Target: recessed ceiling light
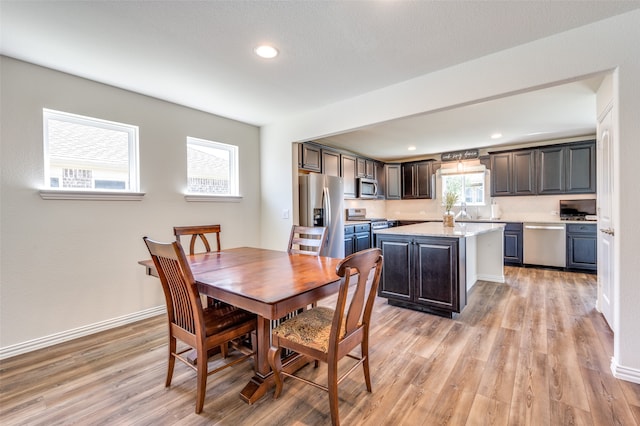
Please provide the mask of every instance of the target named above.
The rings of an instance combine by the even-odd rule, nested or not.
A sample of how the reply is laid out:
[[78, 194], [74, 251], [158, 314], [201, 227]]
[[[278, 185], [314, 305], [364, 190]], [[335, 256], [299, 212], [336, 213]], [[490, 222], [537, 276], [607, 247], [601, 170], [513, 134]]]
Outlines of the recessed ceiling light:
[[416, 149], [416, 147], [414, 146], [409, 146], [408, 149], [410, 151], [415, 151]]
[[500, 133], [495, 133], [491, 135], [491, 138], [494, 139], [498, 139], [502, 137], [503, 135]]
[[279, 53], [277, 49], [271, 46], [267, 45], [260, 45], [254, 49], [254, 52], [259, 56], [266, 59], [270, 59], [276, 57]]

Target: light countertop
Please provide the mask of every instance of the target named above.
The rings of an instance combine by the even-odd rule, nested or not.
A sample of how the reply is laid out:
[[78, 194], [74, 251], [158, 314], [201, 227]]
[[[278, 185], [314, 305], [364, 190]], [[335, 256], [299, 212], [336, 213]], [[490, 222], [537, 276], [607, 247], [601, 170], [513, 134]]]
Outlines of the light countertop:
[[417, 224], [383, 229], [374, 231], [375, 234], [392, 235], [427, 236], [432, 237], [453, 237], [462, 238], [469, 237], [485, 233], [497, 231], [501, 231], [505, 228], [505, 223], [489, 223], [467, 222], [463, 223], [457, 222], [454, 227], [447, 227], [443, 226], [442, 222], [427, 222]]

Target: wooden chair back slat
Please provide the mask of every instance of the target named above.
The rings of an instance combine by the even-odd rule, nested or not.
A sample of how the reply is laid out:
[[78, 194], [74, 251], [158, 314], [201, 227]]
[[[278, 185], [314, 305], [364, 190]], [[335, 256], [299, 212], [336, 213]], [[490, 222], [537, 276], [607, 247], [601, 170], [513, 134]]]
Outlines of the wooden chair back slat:
[[294, 225], [291, 230], [288, 247], [289, 254], [297, 254], [320, 255], [327, 238], [327, 227], [309, 227]]
[[180, 242], [180, 236], [187, 235], [191, 236], [189, 247], [190, 247], [189, 254], [191, 255], [195, 254], [196, 244], [199, 237], [201, 240], [206, 252], [211, 252], [211, 246], [206, 236], [208, 234], [215, 234], [216, 244], [216, 251], [220, 252], [221, 248], [220, 239], [221, 225], [197, 225], [193, 226], [177, 226], [173, 228], [176, 241]]

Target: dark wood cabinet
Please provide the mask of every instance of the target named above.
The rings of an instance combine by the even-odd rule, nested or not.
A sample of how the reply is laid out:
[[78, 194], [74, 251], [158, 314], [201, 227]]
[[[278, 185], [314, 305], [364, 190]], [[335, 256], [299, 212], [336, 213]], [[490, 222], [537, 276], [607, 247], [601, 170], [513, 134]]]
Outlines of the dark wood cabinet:
[[379, 295], [388, 299], [390, 304], [449, 317], [463, 309], [466, 304], [466, 278], [459, 262], [465, 262], [465, 239], [447, 238], [414, 237], [394, 235], [378, 235], [377, 246], [381, 248], [385, 260], [379, 290]]
[[332, 176], [341, 176], [341, 160], [340, 153], [336, 151], [330, 150], [324, 148], [321, 150], [322, 160], [322, 173]]
[[566, 250], [567, 256], [566, 267], [569, 269], [592, 271], [597, 271], [597, 224], [567, 224], [566, 231], [566, 241], [567, 245]]
[[419, 161], [421, 162], [402, 163], [402, 199], [427, 199], [432, 198], [431, 193], [431, 161]]
[[490, 154], [491, 172], [491, 196], [536, 195], [589, 193], [596, 193], [596, 160], [595, 141], [585, 141], [576, 143], [545, 146], [540, 148], [496, 153]]
[[299, 147], [299, 168], [309, 171], [321, 173], [322, 167], [321, 146], [310, 143], [302, 143]]
[[344, 187], [344, 194], [345, 198], [356, 198], [357, 196], [356, 166], [356, 157], [342, 154], [341, 159], [342, 174]]
[[386, 200], [400, 200], [402, 195], [402, 185], [401, 164], [385, 164], [384, 169], [386, 192]]
[[371, 248], [371, 231], [370, 224], [359, 224], [357, 225], [345, 225], [344, 232], [345, 256], [347, 256], [356, 252]]
[[492, 154], [490, 159], [491, 163], [491, 196], [497, 196], [528, 195], [535, 195], [535, 154], [535, 150], [518, 151]]
[[566, 147], [565, 188], [566, 193], [596, 193], [596, 145], [594, 140], [588, 142], [570, 145]]
[[374, 162], [374, 178], [378, 182], [377, 193], [377, 199], [386, 199], [387, 190], [386, 185], [385, 165], [381, 162]]
[[523, 223], [506, 223], [504, 233], [504, 265], [522, 266], [523, 262]]
[[356, 157], [356, 177], [360, 178], [364, 178], [375, 179], [375, 161], [361, 157]]

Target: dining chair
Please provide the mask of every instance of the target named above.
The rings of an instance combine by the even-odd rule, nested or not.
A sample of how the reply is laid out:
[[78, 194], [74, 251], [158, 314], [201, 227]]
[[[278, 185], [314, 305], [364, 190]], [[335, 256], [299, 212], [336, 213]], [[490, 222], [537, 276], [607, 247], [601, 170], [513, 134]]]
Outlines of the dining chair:
[[[255, 348], [256, 315], [229, 305], [225, 305], [203, 308], [196, 284], [180, 242], [160, 243], [145, 237], [143, 239], [151, 255], [162, 285], [165, 297], [169, 330], [169, 345], [168, 368], [165, 386], [170, 387], [176, 358], [197, 372], [196, 403], [195, 413], [201, 413], [203, 406], [208, 376], [240, 362], [254, 355], [254, 351], [239, 345], [235, 346], [243, 355], [210, 371], [208, 367], [208, 353], [210, 349], [228, 345], [231, 341], [251, 335], [252, 348]], [[195, 348], [197, 359], [195, 365], [181, 355]], [[177, 340], [184, 342], [189, 347], [177, 352]]]
[[195, 254], [195, 249], [198, 238], [200, 238], [206, 252], [212, 252], [211, 247], [206, 237], [207, 234], [215, 234], [217, 247], [216, 251], [221, 251], [220, 237], [221, 227], [218, 223], [217, 225], [207, 225], [185, 226], [174, 226], [173, 230], [177, 241], [180, 242], [180, 237], [184, 235], [189, 235], [191, 236], [189, 248], [190, 246], [189, 254], [191, 255]]
[[293, 225], [291, 229], [288, 247], [289, 254], [301, 254], [320, 255], [326, 241], [328, 227], [309, 227], [297, 225]]
[[[284, 322], [272, 330], [272, 346], [269, 351], [268, 360], [273, 371], [276, 386], [274, 398], [278, 398], [283, 388], [283, 376], [291, 377], [312, 385], [328, 392], [332, 425], [339, 425], [338, 394], [338, 384], [361, 364], [363, 368], [367, 391], [372, 392], [368, 355], [370, 320], [380, 278], [383, 259], [380, 248], [372, 248], [355, 253], [345, 258], [338, 264], [336, 271], [341, 280], [335, 309], [321, 306], [307, 310]], [[309, 358], [328, 364], [328, 377], [326, 386], [283, 371], [283, 363], [281, 353], [283, 349], [291, 350]], [[338, 361], [346, 356], [357, 361], [342, 375], [338, 377]], [[359, 344], [360, 356], [351, 353]], [[352, 280], [356, 282], [350, 290]]]
[[[218, 224], [214, 225], [206, 225], [184, 226], [174, 226], [173, 229], [176, 241], [181, 242], [181, 236], [191, 236], [189, 247], [189, 254], [192, 255], [196, 253], [196, 244], [199, 237], [201, 241], [201, 244], [204, 248], [206, 253], [212, 252], [211, 247], [207, 238], [206, 235], [211, 234], [215, 235], [217, 251], [218, 253], [221, 249], [220, 237], [221, 225]], [[210, 297], [206, 297], [207, 302], [207, 306], [212, 307], [219, 305], [224, 305], [224, 303]], [[224, 358], [228, 355], [228, 351], [225, 344], [220, 349]]]

